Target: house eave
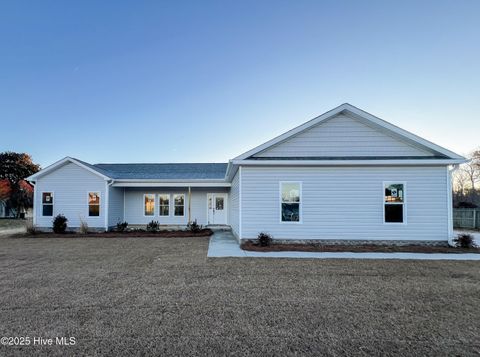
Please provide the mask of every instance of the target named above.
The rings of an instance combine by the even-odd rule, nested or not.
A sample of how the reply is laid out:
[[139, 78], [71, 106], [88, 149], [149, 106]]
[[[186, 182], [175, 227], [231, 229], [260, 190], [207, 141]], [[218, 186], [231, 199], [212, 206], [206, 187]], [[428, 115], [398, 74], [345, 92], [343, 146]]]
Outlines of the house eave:
[[384, 160], [380, 159], [370, 160], [282, 160], [245, 160], [233, 160], [232, 165], [253, 166], [424, 166], [447, 165], [453, 165], [465, 163], [466, 159], [410, 159]]

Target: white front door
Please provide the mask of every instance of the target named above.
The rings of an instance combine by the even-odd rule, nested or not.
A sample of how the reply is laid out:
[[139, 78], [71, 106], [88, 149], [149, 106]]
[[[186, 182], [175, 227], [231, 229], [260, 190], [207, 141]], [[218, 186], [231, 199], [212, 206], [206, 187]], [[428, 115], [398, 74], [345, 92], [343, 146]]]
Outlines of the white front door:
[[213, 225], [213, 224], [218, 225], [222, 225], [227, 224], [227, 194], [223, 193], [220, 194], [214, 193], [207, 194], [208, 216], [208, 224]]

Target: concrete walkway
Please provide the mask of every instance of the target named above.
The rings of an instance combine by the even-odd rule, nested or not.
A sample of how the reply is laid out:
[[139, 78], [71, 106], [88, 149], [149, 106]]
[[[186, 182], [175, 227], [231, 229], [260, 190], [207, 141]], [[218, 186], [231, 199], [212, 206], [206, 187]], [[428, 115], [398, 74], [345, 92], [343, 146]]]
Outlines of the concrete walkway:
[[342, 252], [253, 252], [240, 249], [238, 242], [230, 231], [217, 231], [210, 239], [207, 256], [215, 258], [234, 257], [267, 258], [279, 258], [336, 259], [389, 259], [444, 260], [480, 260], [480, 254], [470, 253], [377, 253], [364, 253]]

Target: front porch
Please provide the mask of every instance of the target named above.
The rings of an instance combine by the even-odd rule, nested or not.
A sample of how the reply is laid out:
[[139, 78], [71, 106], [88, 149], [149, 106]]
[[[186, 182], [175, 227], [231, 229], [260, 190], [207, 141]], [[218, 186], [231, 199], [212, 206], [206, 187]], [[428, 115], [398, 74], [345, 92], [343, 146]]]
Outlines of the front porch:
[[153, 220], [158, 222], [162, 229], [176, 229], [185, 227], [188, 223], [196, 220], [199, 225], [210, 226], [228, 227], [230, 218], [229, 209], [229, 187], [221, 186], [202, 187], [181, 185], [173, 186], [146, 186], [142, 187], [113, 184], [109, 191], [109, 226], [113, 227], [118, 222], [127, 222], [132, 227], [143, 227]]

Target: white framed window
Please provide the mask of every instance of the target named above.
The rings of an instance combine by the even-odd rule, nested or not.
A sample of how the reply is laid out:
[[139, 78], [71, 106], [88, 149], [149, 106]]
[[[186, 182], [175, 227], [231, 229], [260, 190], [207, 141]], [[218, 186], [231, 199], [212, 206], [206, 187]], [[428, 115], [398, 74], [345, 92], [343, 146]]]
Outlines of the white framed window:
[[294, 181], [284, 181], [280, 183], [280, 222], [285, 223], [302, 223], [302, 183]]
[[160, 194], [158, 195], [159, 207], [159, 216], [169, 216], [170, 214], [170, 194]]
[[174, 216], [184, 216], [185, 214], [185, 194], [175, 194], [173, 195], [174, 211]]
[[406, 182], [383, 182], [383, 199], [384, 223], [392, 223], [401, 224], [406, 223], [406, 211], [405, 207], [406, 203]]
[[53, 192], [42, 192], [42, 216], [53, 216], [54, 200]]
[[88, 192], [88, 215], [89, 217], [93, 217], [100, 216], [100, 192]]
[[154, 216], [155, 212], [155, 194], [144, 194], [144, 216]]

